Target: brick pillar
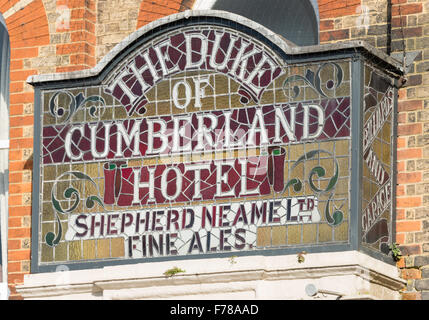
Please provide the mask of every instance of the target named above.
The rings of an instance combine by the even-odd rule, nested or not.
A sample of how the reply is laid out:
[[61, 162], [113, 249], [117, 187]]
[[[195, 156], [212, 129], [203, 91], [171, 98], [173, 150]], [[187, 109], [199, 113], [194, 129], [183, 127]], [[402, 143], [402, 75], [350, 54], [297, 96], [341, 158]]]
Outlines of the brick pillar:
[[416, 57], [410, 67], [405, 85], [399, 92], [398, 114], [398, 182], [402, 194], [398, 194], [397, 203], [398, 216], [397, 223], [397, 240], [404, 255], [404, 259], [399, 264], [403, 276], [408, 282], [403, 294], [403, 299], [422, 299], [429, 300], [429, 176], [428, 172], [429, 166], [429, 53], [429, 1], [394, 0], [392, 10], [392, 47], [395, 52], [406, 52]]
[[137, 28], [140, 28], [148, 23], [168, 15], [187, 10], [192, 8], [193, 4], [196, 0], [161, 0], [155, 1], [147, 0], [143, 0], [140, 6], [137, 24]]
[[9, 206], [8, 257], [8, 280], [12, 299], [17, 298], [15, 289], [15, 285], [23, 282], [23, 275], [30, 272], [30, 254], [32, 179], [33, 131], [33, 102], [34, 96], [32, 88], [25, 83], [28, 76], [38, 73], [37, 61], [40, 51], [44, 46], [49, 44], [49, 33], [47, 20], [42, 0], [36, 0], [17, 10], [15, 6], [19, 1], [1, 1], [0, 7], [5, 18], [10, 37], [11, 52], [10, 71], [10, 130], [9, 197], [8, 202]]
[[62, 41], [56, 44], [56, 56], [61, 62], [56, 68], [56, 72], [65, 72], [91, 68], [96, 64], [95, 52], [96, 42], [95, 32], [96, 20], [96, 0], [57, 0], [56, 5], [57, 11], [60, 15], [56, 18], [55, 31], [51, 31], [52, 35], [57, 35]]
[[10, 1], [2, 0], [0, 4], [0, 9], [6, 18], [6, 22], [10, 35], [11, 54], [10, 71], [10, 125], [9, 204], [8, 277], [12, 300], [21, 298], [16, 294], [15, 285], [23, 283], [23, 275], [30, 272], [31, 221], [31, 205], [32, 195], [32, 188], [33, 150], [34, 98], [33, 88], [25, 82], [29, 75], [77, 70], [92, 67], [95, 63], [95, 1], [87, 0], [35, 0], [31, 2], [21, 1]]
[[320, 35], [321, 43], [361, 39], [386, 52], [397, 56], [406, 53], [415, 57], [406, 76], [406, 84], [399, 90], [398, 105], [397, 174], [397, 205], [396, 240], [404, 256], [398, 263], [402, 276], [409, 282], [403, 293], [403, 299], [429, 299], [429, 105], [429, 46], [429, 0], [385, 0], [381, 1], [367, 0], [334, 2], [327, 0], [319, 0], [320, 18]]

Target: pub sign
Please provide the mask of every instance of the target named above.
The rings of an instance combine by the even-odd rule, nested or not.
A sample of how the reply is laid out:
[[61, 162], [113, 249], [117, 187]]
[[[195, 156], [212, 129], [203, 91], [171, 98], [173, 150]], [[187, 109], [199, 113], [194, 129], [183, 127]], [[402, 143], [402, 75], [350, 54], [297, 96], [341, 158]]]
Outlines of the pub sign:
[[280, 46], [252, 23], [233, 23], [221, 13], [188, 17], [181, 15], [149, 27], [115, 51], [95, 76], [71, 76], [33, 81], [36, 94], [32, 256], [32, 272], [50, 271], [61, 265], [79, 269], [115, 264], [256, 254], [285, 254], [294, 252], [362, 249], [385, 256], [392, 239], [392, 201], [394, 194], [393, 145], [396, 92], [390, 75], [355, 50], [317, 54], [292, 54]]

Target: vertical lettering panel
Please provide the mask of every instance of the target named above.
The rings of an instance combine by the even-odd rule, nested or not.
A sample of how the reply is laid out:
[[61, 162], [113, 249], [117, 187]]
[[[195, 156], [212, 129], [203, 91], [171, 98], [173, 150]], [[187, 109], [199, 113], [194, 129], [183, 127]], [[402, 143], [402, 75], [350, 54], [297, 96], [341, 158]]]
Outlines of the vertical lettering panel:
[[394, 89], [389, 78], [379, 70], [368, 64], [365, 67], [364, 123], [363, 128], [363, 167], [362, 228], [362, 243], [367, 247], [377, 252], [389, 254], [389, 246], [392, 240], [392, 220], [393, 164], [393, 152], [392, 147], [394, 143], [393, 127], [394, 95]]

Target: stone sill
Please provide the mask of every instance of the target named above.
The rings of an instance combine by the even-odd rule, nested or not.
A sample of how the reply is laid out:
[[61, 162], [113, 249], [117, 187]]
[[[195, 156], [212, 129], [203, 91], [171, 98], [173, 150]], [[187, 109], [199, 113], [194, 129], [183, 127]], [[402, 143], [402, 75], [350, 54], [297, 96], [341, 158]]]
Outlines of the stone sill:
[[[220, 298], [241, 299], [400, 299], [399, 290], [405, 286], [406, 281], [400, 278], [398, 268], [356, 251], [304, 254], [305, 261], [299, 264], [297, 255], [275, 256], [255, 256], [158, 262], [129, 265], [113, 266], [97, 269], [31, 274], [24, 276], [24, 284], [16, 287], [17, 291], [25, 299], [216, 299]], [[311, 297], [306, 294], [305, 287], [309, 284], [313, 284], [319, 289], [319, 293]], [[165, 277], [164, 272], [176, 266], [185, 271], [170, 277]]]

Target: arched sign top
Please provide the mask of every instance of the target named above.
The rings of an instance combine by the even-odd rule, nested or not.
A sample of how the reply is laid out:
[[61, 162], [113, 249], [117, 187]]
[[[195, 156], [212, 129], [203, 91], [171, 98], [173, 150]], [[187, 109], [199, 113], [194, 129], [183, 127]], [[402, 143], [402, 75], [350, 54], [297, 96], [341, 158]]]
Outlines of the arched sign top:
[[[241, 96], [240, 100], [244, 105], [252, 101], [258, 103], [265, 89], [279, 76], [284, 72], [285, 62], [264, 44], [242, 32], [230, 28], [202, 23], [195, 27], [184, 27], [167, 32], [140, 46], [114, 67], [112, 71], [103, 81], [104, 91], [117, 99], [126, 109], [129, 117], [134, 113], [142, 115], [146, 112], [145, 106], [148, 102], [146, 94], [159, 83], [180, 74], [189, 74], [193, 72], [224, 75], [235, 81], [239, 86], [237, 91]], [[207, 78], [201, 76], [194, 79], [198, 96], [202, 93], [200, 87], [208, 82]], [[184, 86], [185, 90], [192, 90], [185, 82], [177, 82], [172, 90], [173, 98], [177, 100], [178, 86]], [[198, 106], [201, 101], [197, 101]]]

